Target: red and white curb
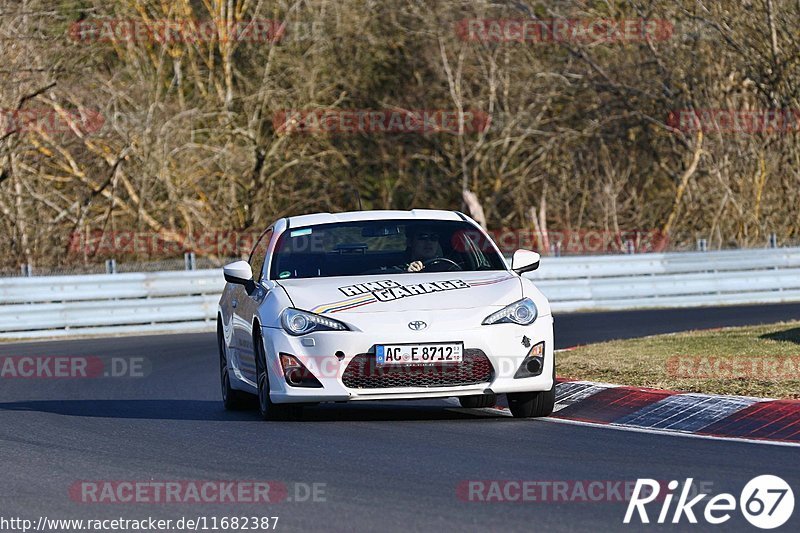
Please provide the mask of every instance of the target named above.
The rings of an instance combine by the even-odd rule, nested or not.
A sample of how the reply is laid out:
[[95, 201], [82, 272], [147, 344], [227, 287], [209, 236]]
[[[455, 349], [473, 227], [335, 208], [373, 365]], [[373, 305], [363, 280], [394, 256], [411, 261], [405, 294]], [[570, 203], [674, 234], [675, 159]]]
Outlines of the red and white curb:
[[[749, 397], [690, 393], [581, 381], [558, 380], [556, 391], [556, 405], [551, 419], [633, 430], [732, 440], [754, 441], [800, 447], [800, 400], [779, 400]], [[496, 408], [507, 412], [506, 397], [502, 396]]]

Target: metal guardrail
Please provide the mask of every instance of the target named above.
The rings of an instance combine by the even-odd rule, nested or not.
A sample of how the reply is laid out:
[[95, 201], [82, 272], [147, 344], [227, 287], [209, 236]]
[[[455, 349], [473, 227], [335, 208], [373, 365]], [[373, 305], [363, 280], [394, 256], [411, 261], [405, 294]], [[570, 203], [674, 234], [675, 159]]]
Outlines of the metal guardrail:
[[800, 248], [754, 249], [730, 251], [645, 254], [617, 256], [543, 258], [540, 269], [528, 275], [550, 299], [553, 310], [564, 312], [586, 310], [705, 306], [800, 301]]
[[221, 270], [213, 270], [40, 277], [0, 279], [0, 338], [24, 338], [90, 334], [107, 334], [150, 331], [187, 331], [214, 328], [217, 305], [224, 283]]
[[[587, 310], [674, 307], [800, 301], [800, 248], [728, 251], [572, 257], [543, 257], [540, 270], [527, 274], [550, 300], [554, 312], [565, 312]], [[0, 338], [23, 338], [91, 334], [107, 334], [150, 331], [184, 331], [213, 329], [218, 298], [224, 285], [221, 269], [204, 270], [67, 276], [0, 278]]]

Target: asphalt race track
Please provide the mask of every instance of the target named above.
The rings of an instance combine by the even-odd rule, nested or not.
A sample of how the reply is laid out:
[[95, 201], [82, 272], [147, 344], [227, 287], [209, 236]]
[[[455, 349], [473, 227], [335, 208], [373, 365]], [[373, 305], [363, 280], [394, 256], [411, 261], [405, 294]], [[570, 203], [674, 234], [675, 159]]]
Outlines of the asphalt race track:
[[782, 321], [800, 319], [800, 303], [789, 303], [785, 304], [734, 306], [721, 307], [604, 312], [600, 313], [576, 313], [555, 315], [555, 332], [556, 348], [561, 348], [613, 339], [630, 338], [689, 330], [774, 323]]
[[[757, 475], [772, 473], [782, 477], [797, 490], [800, 480], [797, 448], [639, 433], [547, 421], [516, 420], [483, 410], [458, 410], [446, 401], [340, 404], [309, 409], [303, 422], [261, 422], [254, 411], [226, 413], [219, 400], [217, 358], [214, 333], [12, 344], [0, 345], [0, 356], [43, 355], [143, 358], [145, 377], [81, 379], [0, 379], [0, 507], [3, 518], [140, 518], [178, 519], [182, 517], [279, 516], [278, 531], [500, 531], [647, 530], [642, 524], [623, 526], [624, 502], [494, 502], [464, 501], [456, 490], [468, 480], [632, 481], [640, 477], [666, 480], [693, 478], [715, 494], [730, 492], [737, 498], [745, 483]], [[800, 304], [684, 310], [573, 314], [556, 316], [557, 348], [610, 338], [628, 337], [687, 329], [770, 322], [800, 317]], [[79, 481], [270, 480], [286, 484], [290, 501], [268, 504], [213, 504], [85, 503], [70, 494], [70, 487]], [[755, 530], [736, 509], [721, 530]], [[709, 530], [709, 525], [690, 525], [685, 518], [677, 527], [649, 526], [659, 530]], [[800, 511], [782, 529], [800, 531]], [[308, 488], [317, 483], [317, 501], [307, 501]], [[661, 505], [648, 508], [654, 521]]]

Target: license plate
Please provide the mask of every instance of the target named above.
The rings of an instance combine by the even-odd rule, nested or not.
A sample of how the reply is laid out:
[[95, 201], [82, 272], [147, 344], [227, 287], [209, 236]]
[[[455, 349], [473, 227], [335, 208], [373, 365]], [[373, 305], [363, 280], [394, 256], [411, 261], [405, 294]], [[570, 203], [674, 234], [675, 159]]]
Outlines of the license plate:
[[391, 365], [443, 363], [460, 363], [463, 359], [463, 343], [434, 343], [430, 344], [376, 345], [376, 365]]

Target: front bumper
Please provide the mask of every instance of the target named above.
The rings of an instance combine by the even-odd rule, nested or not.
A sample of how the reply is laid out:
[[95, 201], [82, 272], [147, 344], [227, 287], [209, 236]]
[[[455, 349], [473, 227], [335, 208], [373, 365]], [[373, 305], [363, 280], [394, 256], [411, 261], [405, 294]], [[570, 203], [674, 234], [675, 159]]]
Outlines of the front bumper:
[[[539, 391], [549, 390], [553, 384], [553, 321], [551, 315], [541, 316], [530, 326], [520, 326], [512, 324], [479, 325], [465, 330], [464, 324], [475, 321], [464, 320], [464, 314], [449, 319], [438, 314], [417, 311], [405, 313], [382, 313], [378, 319], [383, 325], [370, 324], [369, 333], [363, 331], [327, 332], [312, 333], [299, 337], [292, 336], [277, 328], [263, 328], [264, 343], [270, 370], [270, 398], [276, 403], [435, 398], [481, 394], [488, 392], [501, 393]], [[359, 388], [346, 385], [343, 375], [354, 358], [375, 356], [375, 344], [432, 343], [439, 342], [463, 342], [465, 351], [482, 351], [491, 364], [492, 371], [485, 381], [461, 385], [400, 386], [373, 388]], [[286, 383], [279, 361], [279, 353], [295, 355], [323, 386], [317, 388], [295, 387]], [[514, 375], [534, 345], [544, 340], [545, 345], [543, 369], [538, 376], [514, 379]], [[424, 331], [410, 331], [406, 325], [413, 320], [424, 320], [432, 326]], [[483, 310], [479, 312], [481, 318], [487, 313]], [[377, 336], [374, 331], [383, 331]]]

